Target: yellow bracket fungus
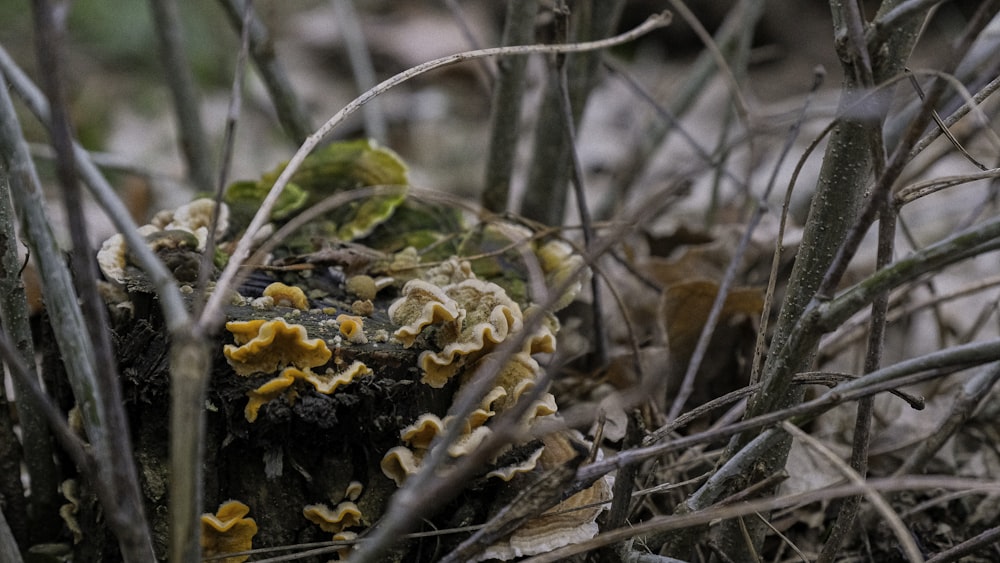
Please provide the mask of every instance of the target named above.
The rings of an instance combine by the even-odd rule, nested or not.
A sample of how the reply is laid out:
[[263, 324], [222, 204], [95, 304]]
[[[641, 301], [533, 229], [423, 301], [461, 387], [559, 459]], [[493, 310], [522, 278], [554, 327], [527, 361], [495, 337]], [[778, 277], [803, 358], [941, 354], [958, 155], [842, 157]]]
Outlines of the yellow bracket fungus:
[[[407, 347], [413, 345], [417, 336], [429, 326], [434, 325], [438, 328], [433, 337], [434, 343], [439, 347], [438, 351], [429, 350], [422, 352], [418, 360], [424, 373], [422, 381], [433, 387], [440, 388], [465, 367], [490, 352], [510, 335], [521, 330], [523, 325], [523, 314], [516, 302], [509, 298], [503, 288], [493, 283], [475, 279], [467, 279], [455, 284], [439, 287], [424, 280], [413, 280], [404, 285], [403, 296], [389, 307], [390, 319], [401, 326], [393, 335]], [[551, 326], [544, 325], [526, 341], [525, 351], [529, 353], [554, 351], [554, 339]]]
[[[427, 413], [401, 431], [401, 439], [408, 445], [391, 448], [383, 457], [381, 465], [384, 474], [399, 485], [418, 469], [433, 440], [446, 426], [457, 422], [464, 425], [462, 435], [448, 447], [448, 454], [453, 457], [466, 455], [475, 450], [491, 432], [485, 425], [492, 416], [513, 406], [519, 397], [534, 386], [541, 368], [530, 354], [555, 351], [554, 333], [559, 325], [551, 316], [528, 338], [520, 351], [507, 359], [495, 356], [494, 351], [498, 344], [523, 329], [524, 315], [519, 305], [497, 284], [476, 279], [469, 269], [453, 259], [446, 268], [434, 269], [434, 282], [451, 282], [441, 286], [426, 279], [411, 280], [403, 287], [403, 296], [389, 307], [390, 319], [400, 326], [393, 335], [409, 348], [421, 334], [432, 348], [422, 352], [418, 359], [423, 375], [422, 381], [433, 387], [442, 387], [455, 375], [492, 359], [505, 362], [494, 386], [467, 419], [459, 422]], [[545, 392], [529, 410], [523, 423], [530, 424], [538, 417], [554, 414], [558, 408], [551, 394]], [[539, 453], [516, 465], [491, 471], [490, 476], [508, 480], [535, 467]]]
[[397, 446], [390, 449], [383, 457], [380, 463], [383, 474], [394, 481], [397, 486], [401, 488], [407, 477], [416, 473], [419, 469], [420, 463], [427, 450], [419, 449], [415, 451], [403, 446]]
[[[585, 261], [581, 255], [577, 254], [571, 246], [564, 241], [556, 239], [547, 242], [536, 248], [535, 253], [545, 277], [545, 285], [549, 288], [556, 288], [561, 286], [569, 280], [576, 272], [584, 267]], [[589, 270], [584, 270], [585, 274], [571, 284], [552, 307], [553, 312], [564, 308], [572, 302], [580, 292], [589, 277]]]
[[322, 339], [308, 339], [305, 327], [298, 325], [288, 325], [282, 317], [270, 321], [256, 320], [226, 323], [226, 327], [232, 334], [237, 345], [224, 345], [224, 354], [236, 373], [243, 376], [248, 376], [255, 373], [272, 373], [282, 367], [293, 366], [302, 370], [323, 365], [329, 361], [332, 354]]
[[[358, 533], [351, 531], [343, 531], [333, 535], [332, 541], [337, 542], [350, 542], [352, 543], [356, 541], [358, 537]], [[340, 560], [347, 560], [353, 548], [352, 545], [349, 544], [342, 547], [337, 550]]]
[[[323, 530], [334, 534], [332, 538], [334, 542], [354, 542], [358, 538], [358, 533], [345, 529], [365, 525], [362, 521], [362, 512], [355, 502], [360, 496], [364, 486], [359, 481], [353, 481], [348, 485], [345, 495], [345, 499], [332, 509], [321, 503], [308, 505], [303, 508], [303, 516], [318, 526]], [[351, 543], [347, 544], [337, 550], [341, 561], [347, 559], [352, 549]]]
[[475, 428], [481, 426], [486, 423], [488, 419], [495, 415], [496, 411], [493, 410], [494, 404], [504, 399], [509, 392], [501, 386], [497, 386], [492, 389], [482, 400], [479, 408], [475, 409], [469, 416], [468, 424], [470, 428]]
[[414, 423], [404, 428], [400, 433], [401, 439], [415, 449], [429, 449], [432, 439], [444, 429], [444, 423], [437, 415], [430, 413], [426, 413], [419, 416]]
[[67, 479], [60, 484], [59, 489], [68, 503], [61, 505], [58, 512], [60, 516], [73, 536], [73, 543], [77, 544], [81, 542], [83, 538], [83, 532], [76, 517], [80, 507], [80, 498], [78, 482], [74, 479]]
[[544, 451], [544, 447], [540, 447], [522, 462], [512, 465], [502, 467], [487, 473], [485, 477], [492, 478], [497, 478], [505, 482], [508, 482], [518, 475], [532, 472], [538, 464], [540, 457]]
[[423, 280], [410, 280], [403, 288], [403, 298], [396, 301], [389, 307], [388, 313], [392, 321], [403, 326], [393, 334], [399, 340], [407, 347], [411, 347], [414, 343], [415, 339], [426, 326], [457, 321], [461, 313], [458, 303], [452, 299], [439, 287]]
[[364, 487], [362, 483], [358, 481], [351, 481], [348, 486], [345, 493], [345, 499], [352, 501], [357, 501], [364, 489]]
[[267, 286], [263, 291], [263, 295], [272, 299], [275, 306], [288, 307], [306, 311], [309, 307], [308, 299], [301, 288], [284, 284], [279, 282], [274, 282]]
[[312, 384], [317, 391], [324, 394], [331, 394], [342, 385], [350, 384], [358, 377], [373, 373], [365, 364], [359, 361], [355, 361], [344, 370], [335, 373], [317, 374], [308, 369], [302, 370], [292, 367], [284, 369], [280, 375], [262, 385], [256, 389], [248, 392], [249, 400], [245, 408], [245, 416], [248, 422], [254, 422], [258, 416], [260, 407], [283, 393], [287, 393], [290, 398], [294, 398], [296, 391], [291, 387], [296, 380], [303, 380]]
[[481, 426], [471, 430], [471, 431], [462, 435], [453, 443], [448, 446], [448, 453], [451, 457], [456, 458], [470, 454], [474, 451], [488, 438], [491, 433], [491, 429], [485, 426]]
[[[209, 513], [203, 514], [201, 518], [201, 539], [202, 557], [207, 558], [232, 553], [247, 551], [252, 548], [252, 539], [259, 529], [253, 519], [244, 517], [249, 513], [249, 507], [239, 501], [231, 500], [222, 504], [214, 515]], [[247, 560], [247, 555], [216, 559], [224, 563], [241, 563]]]
[[322, 530], [336, 534], [347, 528], [361, 525], [362, 512], [353, 501], [343, 501], [332, 510], [324, 504], [316, 504], [308, 505], [303, 508], [303, 514], [309, 521], [319, 525]]
[[[442, 433], [447, 426], [456, 420], [452, 417], [446, 417], [443, 421], [434, 413], [426, 413], [421, 415], [411, 424], [400, 431], [400, 438], [410, 447], [400, 446], [391, 449], [383, 456], [381, 467], [384, 474], [395, 482], [400, 487], [405, 479], [416, 472], [436, 436]], [[482, 425], [495, 414], [492, 406], [505, 396], [508, 392], [501, 387], [496, 387], [484, 397], [480, 405], [464, 423], [463, 433], [448, 449], [449, 455], [455, 458], [472, 453], [490, 434], [490, 429]]]

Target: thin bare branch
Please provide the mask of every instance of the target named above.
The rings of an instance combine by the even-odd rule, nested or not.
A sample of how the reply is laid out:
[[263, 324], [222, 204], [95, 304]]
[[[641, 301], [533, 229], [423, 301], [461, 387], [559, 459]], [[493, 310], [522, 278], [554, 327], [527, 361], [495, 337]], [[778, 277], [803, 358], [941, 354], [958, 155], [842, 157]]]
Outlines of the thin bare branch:
[[781, 428], [812, 449], [816, 451], [829, 462], [854, 485], [859, 488], [864, 495], [882, 516], [895, 535], [908, 559], [912, 562], [922, 562], [923, 558], [918, 547], [906, 526], [884, 498], [865, 481], [864, 476], [858, 473], [840, 459], [837, 455], [815, 438], [802, 431], [796, 426], [785, 421], [781, 424]]
[[995, 544], [1000, 538], [1000, 525], [989, 529], [950, 548], [941, 552], [926, 560], [926, 563], [948, 563], [961, 561], [964, 556], [969, 555]]
[[180, 147], [188, 168], [188, 179], [199, 191], [209, 191], [212, 184], [212, 157], [200, 114], [200, 106], [194, 77], [185, 55], [181, 20], [175, 0], [149, 0], [167, 84], [174, 100], [174, 110], [178, 127]]
[[[531, 220], [548, 225], [557, 225], [563, 223], [568, 202], [569, 179], [571, 173], [570, 146], [561, 123], [560, 57], [550, 62], [541, 101], [535, 113], [538, 117], [532, 141], [531, 162], [528, 169], [526, 188], [520, 206], [520, 213]], [[569, 44], [607, 37], [612, 34], [625, 4], [624, 0], [587, 0], [570, 3], [562, 0], [555, 2], [553, 28], [556, 42]], [[598, 53], [584, 54], [567, 58], [570, 95], [574, 121], [578, 124], [594, 83], [600, 58]]]
[[910, 185], [900, 189], [894, 196], [893, 205], [897, 208], [921, 198], [938, 192], [951, 187], [986, 179], [995, 179], [1000, 177], [1000, 168], [994, 168], [978, 173], [955, 176], [944, 176]]
[[[867, 202], [860, 212], [829, 265], [815, 294], [823, 298], [832, 295], [847, 269], [848, 264], [855, 254], [865, 234], [877, 216], [884, 200], [901, 173], [903, 168], [909, 161], [909, 154], [929, 122], [934, 108], [943, 95], [947, 81], [938, 79], [932, 85], [923, 102], [921, 111], [913, 120], [903, 138], [895, 149], [883, 172], [879, 174]], [[950, 64], [945, 67], [944, 74], [951, 74], [975, 38], [989, 21], [989, 17], [994, 10], [996, 2], [984, 2], [964, 30]]]
[[863, 281], [845, 290], [832, 300], [818, 305], [815, 310], [818, 315], [817, 319], [808, 321], [828, 329], [836, 328], [872, 300], [877, 293], [887, 288], [895, 288], [907, 282], [915, 280], [921, 276], [994, 248], [1000, 235], [1000, 218], [995, 218], [955, 234], [910, 255], [875, 273]]
[[891, 29], [899, 24], [904, 19], [918, 16], [940, 4], [946, 0], [908, 0], [900, 2], [893, 8], [878, 17], [874, 20], [869, 33], [879, 34]]
[[[160, 305], [164, 313], [165, 321], [170, 332], [187, 329], [189, 325], [189, 316], [174, 277], [146, 244], [130, 214], [111, 186], [92, 161], [87, 153], [78, 143], [74, 143], [75, 158], [79, 173], [93, 196], [107, 216], [126, 240], [135, 261], [146, 273], [151, 284], [156, 287]], [[14, 89], [38, 120], [47, 126], [50, 121], [49, 106], [42, 93], [37, 89], [4, 49], [0, 46], [0, 67]]]
[[854, 79], [856, 83], [864, 88], [872, 88], [875, 83], [873, 66], [865, 36], [866, 24], [857, 1], [849, 0], [843, 1], [830, 3], [833, 11], [835, 32], [838, 36], [834, 38], [838, 41], [846, 41], [847, 51], [853, 60], [851, 66], [855, 74]]
[[[778, 171], [789, 153], [797, 137], [813, 95], [822, 83], [823, 74], [817, 72], [809, 95], [802, 106], [798, 117], [791, 126], [782, 150], [774, 167], [769, 181], [759, 199], [735, 250], [719, 285], [718, 291], [687, 367], [679, 390], [667, 415], [668, 421], [678, 417], [694, 389], [694, 381], [709, 346], [712, 336], [719, 321], [729, 291], [735, 281], [737, 271], [743, 260], [753, 234], [767, 210], [767, 202], [776, 183]], [[759, 338], [763, 338], [763, 334], [766, 329], [769, 299], [763, 311], [764, 319]]]
[[[567, 139], [570, 163], [570, 180], [581, 222], [584, 245], [589, 251], [595, 236], [584, 184], [584, 174], [576, 148], [576, 131], [566, 63], [565, 58], [560, 58], [559, 77], [560, 106], [562, 118], [562, 125]], [[601, 315], [603, 304], [602, 292], [600, 280], [595, 276], [591, 278], [591, 291], [593, 324], [592, 325], [595, 366], [606, 366], [608, 359], [608, 350], [607, 333]]]
[[[355, 83], [359, 91], [363, 92], [376, 85], [376, 76], [373, 63], [353, 0], [331, 0], [339, 29], [343, 35], [348, 57]], [[382, 142], [388, 142], [388, 127], [385, 114], [380, 100], [376, 98], [362, 108], [365, 132], [369, 138]]]
[[[794, 422], [799, 424], [837, 405], [856, 400], [861, 397], [941, 376], [941, 370], [953, 370], [1000, 360], [1000, 339], [984, 342], [961, 345], [897, 363], [841, 384], [816, 398], [788, 408], [749, 418], [725, 427], [697, 433], [648, 446], [629, 450], [580, 468], [577, 479], [578, 486], [591, 483], [598, 477], [627, 464], [638, 463], [669, 452], [681, 450], [700, 443], [720, 439], [750, 430], [764, 428], [782, 421], [803, 417]], [[732, 459], [711, 476], [710, 482], [717, 484], [740, 474], [739, 466]], [[702, 495], [697, 503], [692, 496], [686, 503], [693, 509], [705, 508], [719, 497]], [[775, 439], [773, 434], [764, 438], [758, 437], [754, 441], [770, 447], [769, 440]], [[744, 451], [736, 454], [733, 459], [741, 455], [749, 458], [754, 457]]]
[[[84, 418], [101, 466], [101, 478], [120, 486], [121, 494], [102, 498], [109, 525], [117, 537], [125, 561], [148, 561], [153, 555], [152, 541], [144, 513], [128, 428], [107, 325], [103, 301], [98, 293], [96, 266], [91, 254], [88, 231], [84, 220], [69, 119], [62, 95], [62, 32], [57, 27], [54, 9], [47, 0], [36, 0], [32, 3], [39, 64], [51, 110], [50, 135], [57, 157], [57, 171], [74, 247], [71, 252], [73, 273], [71, 277], [56, 249], [39, 199], [40, 187], [23, 140], [17, 140], [16, 133], [6, 131], [15, 147], [13, 159], [5, 157], [11, 168], [20, 167], [22, 172], [16, 180], [14, 194], [22, 222], [44, 223], [34, 227], [34, 234], [40, 238], [32, 241], [34, 250], [51, 255], [39, 261], [43, 279], [47, 272], [60, 279], [56, 284], [44, 286], [46, 298], [52, 301], [59, 299], [66, 301], [61, 308], [73, 319], [69, 321], [53, 313], [53, 324], [68, 373], [72, 374], [74, 393], [84, 413]], [[63, 323], [81, 334], [66, 334]], [[4, 106], [9, 106], [9, 98], [4, 94]], [[14, 118], [6, 120], [12, 126], [17, 126]], [[74, 359], [86, 365], [73, 366]], [[10, 160], [25, 160], [15, 165]], [[41, 262], [48, 262], [46, 269], [41, 267]], [[62, 292], [58, 298], [51, 290]]]
[[[502, 58], [498, 63], [498, 76], [491, 103], [490, 136], [484, 187], [481, 198], [482, 206], [497, 213], [508, 211], [510, 186], [520, 128], [521, 111], [525, 82], [527, 59], [523, 57]], [[502, 44], [508, 46], [528, 43], [534, 37], [534, 21], [538, 11], [538, 0], [508, 0]]]
[[222, 146], [222, 153], [214, 193], [215, 205], [212, 212], [211, 227], [208, 231], [204, 250], [199, 268], [194, 312], [194, 316], [198, 315], [204, 303], [207, 287], [214, 265], [216, 245], [216, 232], [222, 208], [222, 200], [227, 183], [231, 165], [237, 125], [242, 108], [243, 85], [249, 46], [249, 35], [251, 12], [251, 5], [247, 2], [243, 19], [243, 24], [241, 28], [241, 43], [230, 91], [230, 100], [227, 111]]
[[810, 503], [863, 493], [867, 490], [886, 492], [909, 490], [929, 490], [940, 489], [1000, 491], [1000, 482], [953, 477], [931, 476], [909, 476], [904, 478], [880, 479], [868, 480], [863, 488], [855, 484], [843, 485], [778, 497], [750, 500], [740, 504], [715, 506], [689, 514], [659, 516], [626, 528], [603, 533], [593, 539], [523, 560], [522, 563], [553, 563], [565, 560], [574, 555], [587, 552], [604, 545], [608, 545], [646, 534], [701, 525], [714, 521], [770, 511], [781, 508], [805, 505]]
[[[988, 168], [971, 155], [961, 144], [950, 131], [936, 110], [932, 110], [931, 116], [937, 126], [955, 148], [971, 163], [984, 172]], [[924, 91], [914, 76], [910, 75], [910, 81], [920, 100], [924, 100], [925, 96]]]
[[[204, 497], [203, 475], [200, 470], [205, 448], [205, 414], [202, 406], [205, 402], [211, 365], [208, 341], [197, 337], [192, 338], [189, 332], [177, 331], [173, 336], [170, 346], [170, 439], [169, 557], [172, 562], [185, 562], [201, 556], [200, 518]], [[213, 271], [216, 245], [215, 235], [221, 212], [221, 204], [230, 168], [236, 128], [241, 110], [243, 82], [249, 45], [251, 7], [247, 2], [243, 18], [241, 44], [233, 79], [223, 142], [223, 155], [219, 167], [211, 223], [198, 273], [198, 289], [193, 309], [196, 317], [203, 305], [210, 276]]]
[[[957, 77], [950, 73], [932, 69], [916, 69], [907, 72], [907, 76], [912, 79], [916, 75], [935, 77], [948, 83], [955, 91], [956, 95], [963, 100], [963, 104], [945, 120], [936, 119], [937, 127], [918, 141], [910, 151], [910, 158], [914, 157], [931, 142], [943, 134], [950, 139], [954, 139], [949, 129], [961, 118], [971, 113], [984, 133], [983, 137], [996, 149], [1000, 150], [1000, 138], [990, 125], [990, 119], [985, 113], [981, 106], [982, 102], [997, 90], [999, 78], [995, 78], [981, 88], [975, 95], [971, 94]], [[974, 159], [970, 159], [976, 167], [983, 171], [983, 165]], [[925, 95], [921, 95], [920, 99], [924, 100]], [[931, 112], [933, 117], [937, 112]]]
[[[850, 466], [853, 471], [862, 478], [867, 477], [869, 447], [871, 438], [871, 426], [874, 409], [874, 398], [866, 397], [859, 400], [856, 413]], [[869, 373], [881, 367], [889, 301], [889, 290], [884, 290], [875, 296], [872, 303], [869, 331], [864, 367], [864, 373]], [[845, 498], [839, 510], [837, 518], [816, 562], [820, 563], [828, 563], [833, 561], [842, 543], [853, 527], [861, 498], [857, 496]], [[897, 215], [889, 202], [885, 201], [880, 211], [876, 268], [885, 268], [891, 261], [893, 257]]]
[[[744, 125], [748, 127], [751, 113], [749, 104], [736, 77], [736, 73], [731, 67], [722, 49], [697, 18], [682, 0], [668, 0], [671, 6], [696, 34], [704, 46], [706, 51], [714, 60], [715, 65], [720, 71], [725, 79], [734, 103], [737, 114]], [[744, 34], [752, 33], [753, 25], [746, 25], [744, 29]]]
[[973, 415], [980, 404], [988, 395], [1000, 378], [1000, 364], [996, 364], [980, 371], [964, 385], [954, 400], [946, 418], [942, 420], [933, 433], [925, 439], [920, 441], [916, 448], [893, 474], [898, 475], [921, 472], [925, 466], [937, 453], [947, 440], [951, 438]]
[[303, 143], [313, 129], [303, 103], [296, 93], [285, 71], [284, 67], [276, 57], [273, 40], [265, 26], [256, 15], [251, 0], [219, 0], [232, 26], [236, 29], [241, 29], [246, 11], [251, 10], [250, 31], [250, 53], [274, 105], [278, 120], [290, 140], [297, 145]]
[[0, 511], [0, 559], [12, 563], [23, 563], [22, 559], [20, 549], [3, 512], [4, 511]]
[[[715, 56], [705, 49], [698, 57], [689, 70], [679, 82], [683, 86], [668, 106], [670, 114], [675, 117], [662, 122], [652, 121], [640, 134], [640, 138], [634, 142], [635, 148], [631, 156], [622, 168], [611, 191], [623, 200], [653, 160], [652, 156], [659, 147], [663, 146], [669, 135], [676, 127], [678, 118], [687, 113], [702, 96], [708, 83], [715, 75], [718, 69]], [[765, 0], [741, 0], [727, 14], [725, 19], [717, 31], [713, 40], [723, 53], [731, 54], [739, 43], [745, 40], [744, 36], [751, 33], [764, 13]]]
[[[14, 471], [4, 483], [10, 483], [18, 490], [4, 489], [5, 495], [14, 495], [6, 499], [18, 534], [31, 528], [33, 537], [55, 537], [59, 530], [50, 520], [40, 516], [56, 513], [61, 502], [58, 496], [59, 477], [57, 473], [51, 437], [40, 406], [18, 379], [14, 377], [13, 384], [17, 409], [17, 421], [21, 432], [20, 441], [21, 453], [15, 456], [11, 450], [19, 445], [13, 431], [13, 420], [2, 413], [4, 430], [10, 430], [1, 440], [11, 440], [2, 446]], [[31, 377], [38, 381], [35, 351], [29, 319], [30, 314], [21, 273], [22, 264], [18, 256], [18, 239], [14, 229], [16, 221], [10, 195], [10, 180], [0, 174], [0, 310], [1, 326], [18, 345], [18, 352]], [[30, 500], [32, 518], [28, 516], [28, 500], [21, 489], [21, 460], [30, 480], [31, 488]], [[0, 390], [0, 401], [7, 405], [6, 387]], [[10, 119], [10, 115], [2, 115], [0, 119]], [[5, 84], [0, 75], [0, 88]], [[19, 515], [17, 508], [24, 510]]]

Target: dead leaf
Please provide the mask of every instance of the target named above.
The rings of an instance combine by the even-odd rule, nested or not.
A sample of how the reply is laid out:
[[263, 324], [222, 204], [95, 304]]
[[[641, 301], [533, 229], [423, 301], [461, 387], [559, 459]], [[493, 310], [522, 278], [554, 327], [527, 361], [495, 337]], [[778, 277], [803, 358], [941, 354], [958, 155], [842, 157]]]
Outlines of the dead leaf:
[[[763, 291], [755, 288], [736, 288], [727, 295], [707, 352], [697, 372], [694, 389], [688, 401], [688, 406], [695, 406], [745, 385], [747, 376], [743, 367], [756, 336], [746, 322], [737, 322], [740, 318], [756, 317], [760, 315], [763, 305]], [[692, 280], [674, 284], [664, 291], [660, 310], [669, 349], [669, 360], [666, 378], [666, 395], [668, 399], [677, 394], [719, 288], [717, 282], [706, 280]]]
[[[677, 283], [668, 287], [664, 293], [661, 309], [669, 347], [672, 357], [686, 364], [690, 359], [708, 317], [719, 288], [716, 282], [705, 280], [696, 280]], [[717, 328], [723, 328], [730, 319], [739, 315], [759, 316], [763, 307], [763, 292], [756, 288], [735, 288], [726, 297]]]

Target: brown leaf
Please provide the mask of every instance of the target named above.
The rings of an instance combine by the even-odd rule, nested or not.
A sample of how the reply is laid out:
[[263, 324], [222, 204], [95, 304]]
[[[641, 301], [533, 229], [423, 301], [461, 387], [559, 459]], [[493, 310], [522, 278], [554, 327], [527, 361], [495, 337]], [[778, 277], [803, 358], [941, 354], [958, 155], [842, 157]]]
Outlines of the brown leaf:
[[[676, 283], [667, 288], [663, 297], [661, 309], [668, 339], [668, 343], [672, 358], [686, 365], [692, 355], [719, 289], [718, 283], [706, 280], [696, 280]], [[726, 296], [718, 326], [723, 328], [730, 319], [738, 315], [760, 315], [763, 305], [763, 292], [756, 288], [735, 288]]]

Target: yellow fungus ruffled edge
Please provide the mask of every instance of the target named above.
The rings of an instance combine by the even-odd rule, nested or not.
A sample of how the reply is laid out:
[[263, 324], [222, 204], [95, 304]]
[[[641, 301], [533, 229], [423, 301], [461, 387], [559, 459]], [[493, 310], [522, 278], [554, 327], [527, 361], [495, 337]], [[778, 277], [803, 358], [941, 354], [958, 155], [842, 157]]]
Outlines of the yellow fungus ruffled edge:
[[336, 534], [347, 528], [361, 525], [362, 513], [358, 506], [352, 501], [342, 501], [333, 510], [321, 503], [308, 505], [303, 508], [303, 516], [313, 523], [319, 525], [322, 530]]
[[265, 404], [288, 390], [296, 380], [303, 380], [309, 382], [319, 392], [325, 394], [332, 394], [341, 386], [350, 384], [358, 377], [373, 374], [372, 370], [360, 361], [355, 361], [346, 368], [336, 373], [317, 374], [308, 369], [302, 370], [292, 367], [284, 369], [278, 376], [270, 380], [259, 387], [247, 393], [249, 399], [245, 409], [245, 417], [248, 422], [253, 422], [258, 418], [260, 408]]
[[294, 286], [289, 286], [280, 282], [274, 282], [267, 286], [262, 292], [263, 296], [271, 298], [275, 306], [284, 307], [289, 307], [301, 310], [309, 310], [309, 302], [307, 297], [301, 288]]
[[325, 365], [333, 355], [322, 339], [309, 339], [305, 326], [294, 324], [289, 324], [281, 317], [266, 321], [261, 319], [227, 322], [226, 327], [233, 335], [236, 345], [225, 345], [223, 351], [228, 362], [237, 374], [247, 376], [256, 373], [271, 373], [281, 368], [292, 366], [303, 369]]
[[[219, 506], [216, 514], [206, 513], [201, 516], [201, 540], [202, 556], [207, 558], [228, 553], [247, 551], [252, 549], [252, 538], [256, 535], [258, 528], [256, 522], [251, 518], [245, 518], [251, 509], [240, 501], [230, 500]], [[249, 556], [235, 556], [218, 560], [227, 563], [241, 563], [247, 560]]]

